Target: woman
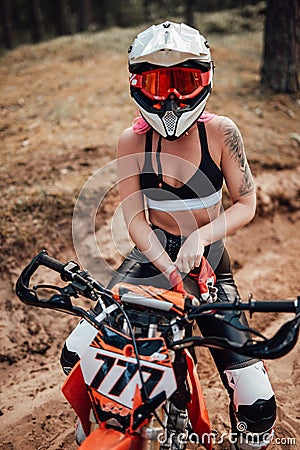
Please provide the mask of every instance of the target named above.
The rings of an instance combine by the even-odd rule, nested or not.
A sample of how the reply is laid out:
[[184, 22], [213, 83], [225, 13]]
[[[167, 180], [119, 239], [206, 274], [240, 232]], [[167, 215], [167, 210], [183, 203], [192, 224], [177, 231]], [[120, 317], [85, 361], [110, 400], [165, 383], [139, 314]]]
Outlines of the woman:
[[[244, 151], [242, 138], [236, 125], [228, 118], [206, 113], [205, 106], [212, 89], [213, 73], [213, 64], [208, 43], [198, 31], [183, 24], [166, 22], [156, 26], [152, 26], [137, 36], [129, 50], [130, 89], [132, 98], [138, 106], [141, 116], [134, 122], [133, 126], [122, 133], [118, 145], [119, 187], [125, 221], [135, 246], [111, 280], [108, 288], [121, 281], [172, 288], [179, 274], [185, 278], [186, 284], [192, 284], [193, 293], [211, 301], [213, 297], [201, 277], [202, 255], [206, 257], [215, 274], [219, 301], [232, 301], [239, 295], [232, 276], [229, 257], [223, 242], [225, 237], [247, 224], [254, 217], [256, 204], [254, 184]], [[229, 393], [231, 400], [230, 410], [233, 432], [238, 431], [238, 421], [246, 424], [246, 436], [239, 436], [237, 448], [262, 450], [270, 441], [276, 412], [274, 394], [262, 362], [227, 351], [211, 350], [223, 382]], [[197, 322], [203, 335], [218, 335], [237, 341], [245, 341], [248, 336], [208, 315]], [[63, 352], [62, 363], [65, 368], [70, 365], [72, 351], [77, 351], [74, 339], [70, 337]], [[222, 210], [222, 188], [224, 180], [233, 203], [226, 211]], [[223, 313], [233, 323], [239, 320], [246, 323], [245, 317], [238, 318], [233, 313]], [[251, 437], [255, 438], [251, 445]]]
[[[129, 50], [129, 63], [131, 96], [138, 106], [141, 114], [132, 127], [122, 132], [118, 146], [119, 188], [125, 221], [131, 238], [136, 246], [126, 259], [110, 282], [109, 288], [119, 281], [155, 285], [168, 288], [172, 287], [175, 272], [199, 282], [200, 295], [204, 285], [199, 278], [202, 256], [206, 256], [216, 275], [216, 285], [219, 301], [232, 301], [239, 295], [232, 276], [228, 254], [223, 244], [224, 238], [250, 222], [255, 213], [256, 202], [254, 185], [244, 150], [242, 138], [236, 125], [228, 118], [207, 113], [204, 109], [212, 88], [213, 64], [208, 43], [198, 31], [183, 24], [166, 22], [157, 26], [153, 26], [138, 35]], [[224, 383], [231, 397], [231, 417], [234, 432], [238, 422], [245, 422], [249, 436], [238, 439], [238, 449], [263, 448], [271, 441], [262, 434], [272, 431], [276, 409], [274, 395], [262, 362], [226, 351], [214, 350], [212, 354]], [[203, 335], [216, 334], [238, 341], [248, 338], [228, 325], [220, 325], [209, 315], [197, 323]], [[226, 185], [233, 204], [224, 212], [221, 207], [223, 179]], [[261, 433], [261, 443], [257, 437], [251, 446], [251, 433]], [[234, 315], [226, 313], [228, 319]]]

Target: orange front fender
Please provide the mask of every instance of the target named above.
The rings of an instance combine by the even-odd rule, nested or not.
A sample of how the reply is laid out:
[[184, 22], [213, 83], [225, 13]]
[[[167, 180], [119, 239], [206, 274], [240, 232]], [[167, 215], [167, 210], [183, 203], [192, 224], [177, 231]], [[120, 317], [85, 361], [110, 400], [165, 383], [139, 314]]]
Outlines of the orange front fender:
[[142, 450], [143, 444], [144, 439], [140, 435], [132, 434], [124, 434], [116, 430], [104, 428], [98, 428], [89, 435], [80, 446], [78, 450]]

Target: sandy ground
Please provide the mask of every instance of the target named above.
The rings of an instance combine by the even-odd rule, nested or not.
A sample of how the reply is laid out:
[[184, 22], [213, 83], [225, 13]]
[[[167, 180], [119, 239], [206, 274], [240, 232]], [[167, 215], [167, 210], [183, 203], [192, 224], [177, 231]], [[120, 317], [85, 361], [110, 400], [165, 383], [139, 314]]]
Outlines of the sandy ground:
[[[117, 266], [129, 246], [118, 209], [119, 202], [116, 190], [108, 190], [117, 181], [113, 161], [117, 139], [122, 129], [129, 126], [136, 109], [128, 97], [126, 65], [126, 49], [135, 31], [118, 31], [118, 40], [108, 33], [59, 40], [38, 46], [22, 48], [3, 56], [0, 68], [1, 96], [1, 206], [3, 210], [1, 265], [2, 275], [0, 329], [1, 348], [0, 383], [0, 450], [72, 450], [77, 448], [74, 439], [75, 417], [59, 390], [64, 379], [59, 363], [60, 350], [65, 339], [78, 320], [58, 313], [26, 307], [14, 295], [14, 285], [21, 268], [43, 247], [60, 260], [77, 259], [104, 283], [108, 280], [112, 269]], [[257, 217], [251, 224], [226, 240], [233, 261], [236, 279], [244, 300], [251, 292], [256, 299], [295, 298], [300, 292], [298, 271], [299, 247], [299, 99], [295, 96], [280, 95], [263, 90], [259, 83], [261, 33], [246, 33], [242, 36], [211, 37], [216, 64], [215, 91], [209, 103], [209, 110], [233, 117], [242, 131], [258, 191]], [[278, 417], [272, 449], [293, 450], [300, 447], [299, 362], [299, 344], [290, 354], [267, 364], [278, 403]], [[204, 349], [199, 356], [199, 370], [213, 427], [220, 434], [229, 430], [228, 400], [208, 352]], [[100, 169], [96, 187], [90, 180], [91, 192], [107, 193], [97, 212], [89, 198], [85, 197], [86, 210], [78, 220], [74, 245], [71, 234], [73, 208], [83, 186]], [[270, 336], [287, 317], [277, 314], [257, 315], [250, 320]], [[39, 278], [45, 282], [57, 280], [43, 272]], [[228, 441], [215, 446], [221, 449], [228, 449]], [[107, 262], [99, 262], [99, 247]], [[90, 229], [89, 220], [95, 218], [96, 225]]]

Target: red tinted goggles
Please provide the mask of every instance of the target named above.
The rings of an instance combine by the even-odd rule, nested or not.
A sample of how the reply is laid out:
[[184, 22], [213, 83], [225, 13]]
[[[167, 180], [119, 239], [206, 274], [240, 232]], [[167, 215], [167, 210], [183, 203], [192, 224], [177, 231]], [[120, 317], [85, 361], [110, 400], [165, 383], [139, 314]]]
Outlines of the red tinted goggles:
[[205, 71], [205, 72], [195, 68], [178, 67], [176, 68], [161, 68], [143, 72], [140, 74], [130, 74], [130, 85], [133, 87], [139, 88], [146, 96], [154, 100], [166, 100], [170, 94], [174, 94], [181, 100], [192, 98], [199, 94], [211, 81], [211, 70]]

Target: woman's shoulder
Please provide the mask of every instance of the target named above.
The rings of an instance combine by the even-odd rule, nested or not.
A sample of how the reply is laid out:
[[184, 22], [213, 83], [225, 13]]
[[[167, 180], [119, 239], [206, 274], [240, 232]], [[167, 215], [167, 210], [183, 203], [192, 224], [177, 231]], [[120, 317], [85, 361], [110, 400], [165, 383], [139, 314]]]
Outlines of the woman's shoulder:
[[126, 155], [131, 154], [138, 153], [142, 152], [144, 147], [145, 137], [134, 132], [133, 127], [127, 127], [121, 134], [119, 138], [118, 145], [118, 155]]
[[227, 116], [214, 114], [214, 117], [206, 123], [206, 128], [208, 132], [216, 133], [217, 135], [225, 137], [228, 134], [235, 133], [239, 133], [239, 131], [238, 127], [234, 121], [235, 120], [233, 120]]
[[215, 126], [225, 127], [228, 126], [233, 126], [237, 127], [236, 122], [235, 124], [234, 120], [229, 117], [224, 115], [212, 114], [212, 116], [210, 120], [205, 123]]

